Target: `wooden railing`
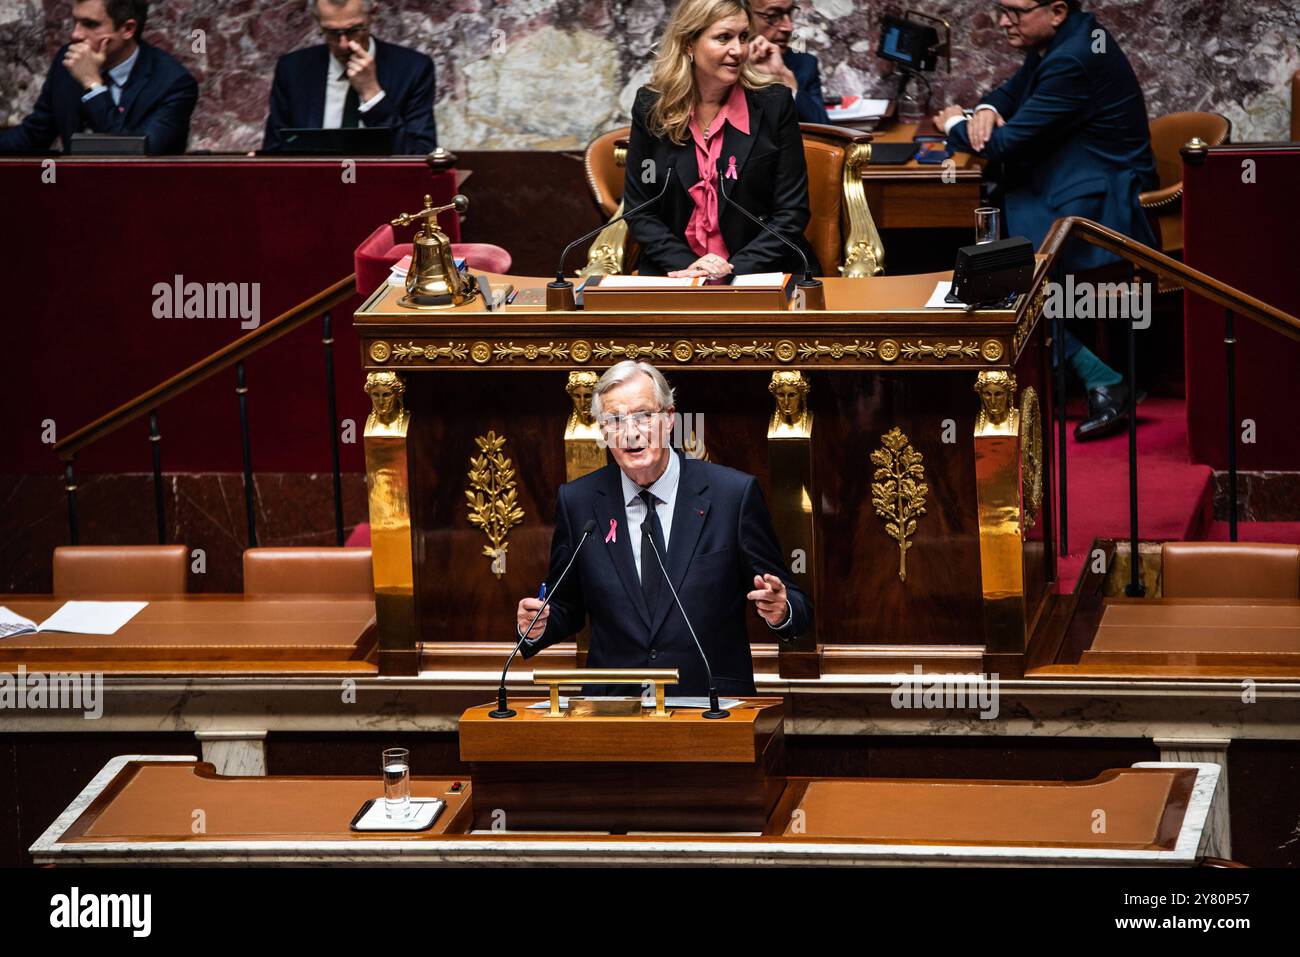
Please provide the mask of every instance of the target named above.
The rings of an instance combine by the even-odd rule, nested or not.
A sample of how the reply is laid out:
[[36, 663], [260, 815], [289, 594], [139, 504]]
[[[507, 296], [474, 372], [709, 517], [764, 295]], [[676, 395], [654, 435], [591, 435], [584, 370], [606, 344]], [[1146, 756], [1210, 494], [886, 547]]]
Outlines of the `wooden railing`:
[[[1238, 537], [1237, 518], [1239, 498], [1236, 458], [1236, 357], [1235, 317], [1238, 313], [1283, 336], [1300, 341], [1300, 319], [1274, 307], [1162, 253], [1098, 223], [1077, 216], [1057, 220], [1039, 249], [1042, 256], [1035, 277], [1035, 288], [1049, 277], [1068, 240], [1077, 239], [1114, 253], [1131, 265], [1180, 283], [1186, 291], [1225, 307], [1224, 339], [1226, 376], [1227, 448], [1229, 498], [1229, 538], [1235, 542]], [[1133, 322], [1128, 322], [1128, 369], [1126, 380], [1129, 392], [1130, 413], [1128, 417], [1129, 459], [1130, 547], [1131, 578], [1125, 593], [1134, 598], [1146, 593], [1139, 579], [1137, 478], [1136, 353]], [[1054, 338], [1057, 344], [1058, 474], [1061, 555], [1068, 554], [1067, 524], [1068, 510], [1064, 401], [1063, 316], [1060, 317]]]
[[326, 370], [327, 400], [332, 446], [336, 539], [343, 544], [342, 495], [336, 415], [336, 397], [333, 370], [333, 340], [330, 312], [356, 295], [354, 273], [324, 289], [266, 323], [55, 443], [54, 452], [63, 460], [71, 542], [78, 543], [74, 458], [79, 452], [108, 435], [148, 414], [150, 420], [156, 516], [159, 542], [164, 542], [166, 534], [160, 440], [157, 424], [157, 410], [161, 406], [234, 365], [240, 413], [249, 547], [257, 545], [244, 361], [254, 353], [316, 318], [324, 317], [323, 342]]

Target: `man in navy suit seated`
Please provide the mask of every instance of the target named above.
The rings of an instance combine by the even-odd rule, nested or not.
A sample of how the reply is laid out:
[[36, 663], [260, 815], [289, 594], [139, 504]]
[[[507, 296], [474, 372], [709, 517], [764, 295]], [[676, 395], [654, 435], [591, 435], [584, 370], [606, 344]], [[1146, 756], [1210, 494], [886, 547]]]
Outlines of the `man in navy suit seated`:
[[374, 38], [370, 33], [374, 0], [311, 0], [310, 7], [327, 42], [282, 56], [276, 67], [263, 146], [264, 151], [274, 152], [282, 148], [281, 130], [297, 128], [327, 128], [386, 127], [393, 130], [393, 149], [395, 154], [421, 154], [431, 152], [436, 144], [434, 102], [434, 64], [428, 55]]
[[791, 0], [751, 0], [753, 41], [751, 41], [750, 61], [758, 69], [776, 77], [794, 92], [796, 112], [800, 122], [829, 124], [829, 120], [822, 93], [818, 61], [814, 55], [790, 49], [790, 44], [794, 29], [793, 17], [800, 7]]
[[[1138, 195], [1158, 185], [1143, 94], [1133, 70], [1115, 39], [1073, 0], [1000, 0], [999, 22], [1013, 47], [1026, 50], [1025, 62], [1012, 78], [983, 98], [968, 121], [960, 106], [950, 106], [935, 116], [935, 124], [945, 130], [950, 148], [975, 152], [999, 163], [1007, 232], [1041, 244], [1055, 219], [1072, 215], [1090, 218], [1152, 247], [1159, 247]], [[1089, 417], [1075, 428], [1079, 440], [1095, 438], [1123, 427], [1133, 399], [1119, 375], [1066, 332], [1064, 357], [1088, 391]], [[1104, 250], [1074, 241], [1063, 251], [1062, 272], [1076, 272], [1115, 264], [1119, 258]]]
[[[749, 601], [779, 640], [793, 639], [810, 627], [812, 604], [791, 578], [755, 477], [673, 451], [669, 443], [675, 409], [673, 392], [659, 371], [648, 362], [625, 360], [608, 369], [596, 384], [591, 411], [606, 436], [614, 463], [560, 487], [547, 584], [554, 585], [579, 544], [585, 524], [594, 519], [597, 527], [525, 642], [525, 658], [580, 631], [589, 615], [593, 626], [587, 664], [593, 668], [677, 668], [680, 682], [669, 689], [672, 694], [705, 695], [709, 689], [701, 656], [671, 592], [674, 587], [708, 658], [718, 690], [726, 695], [755, 693], [746, 617]], [[544, 602], [527, 596], [517, 606], [516, 632], [521, 635]], [[636, 688], [588, 686], [586, 694], [631, 694]]]
[[175, 58], [140, 40], [149, 13], [147, 0], [76, 0], [72, 9], [74, 24], [71, 41], [56, 53], [32, 113], [17, 127], [0, 133], [0, 153], [38, 153], [47, 151], [58, 136], [66, 153], [73, 134], [84, 132], [145, 136], [148, 154], [178, 154], [186, 150], [191, 117], [199, 92], [196, 81]]

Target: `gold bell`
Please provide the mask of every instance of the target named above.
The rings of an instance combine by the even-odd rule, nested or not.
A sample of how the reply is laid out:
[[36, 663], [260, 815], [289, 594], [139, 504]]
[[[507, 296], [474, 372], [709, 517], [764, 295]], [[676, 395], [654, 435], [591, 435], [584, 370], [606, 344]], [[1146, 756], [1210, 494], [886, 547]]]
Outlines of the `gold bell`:
[[403, 213], [391, 222], [395, 226], [404, 226], [423, 219], [423, 225], [414, 238], [411, 262], [405, 281], [406, 295], [399, 300], [399, 305], [414, 308], [456, 307], [472, 301], [478, 293], [476, 280], [462, 274], [455, 266], [450, 240], [437, 226], [437, 215], [451, 208], [463, 213], [468, 207], [468, 198], [458, 193], [448, 205], [433, 207], [431, 196], [425, 195], [423, 209], [415, 213]]

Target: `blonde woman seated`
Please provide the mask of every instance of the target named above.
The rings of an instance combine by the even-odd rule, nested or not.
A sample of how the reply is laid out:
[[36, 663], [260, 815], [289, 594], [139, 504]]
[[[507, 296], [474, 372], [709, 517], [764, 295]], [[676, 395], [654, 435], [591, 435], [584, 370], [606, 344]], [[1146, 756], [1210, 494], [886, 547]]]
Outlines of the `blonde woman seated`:
[[748, 0], [683, 0], [674, 11], [660, 45], [650, 84], [639, 90], [633, 107], [624, 196], [625, 209], [658, 195], [670, 167], [673, 177], [662, 200], [629, 219], [629, 228], [641, 248], [637, 266], [641, 274], [722, 280], [729, 275], [781, 271], [802, 274], [803, 265], [794, 251], [730, 205], [732, 200], [804, 250], [815, 276], [821, 269], [803, 233], [809, 219], [807, 168], [791, 89], [748, 64], [751, 14]]

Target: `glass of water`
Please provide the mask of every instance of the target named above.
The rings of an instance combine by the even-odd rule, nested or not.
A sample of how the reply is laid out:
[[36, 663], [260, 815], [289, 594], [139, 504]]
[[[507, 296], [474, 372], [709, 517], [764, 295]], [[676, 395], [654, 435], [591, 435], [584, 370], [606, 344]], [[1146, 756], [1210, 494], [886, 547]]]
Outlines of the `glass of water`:
[[983, 207], [975, 209], [976, 227], [976, 244], [982, 244], [994, 242], [1000, 238], [1000, 210], [995, 207]]
[[409, 750], [404, 748], [392, 748], [384, 751], [382, 757], [385, 808], [388, 818], [396, 820], [405, 820], [410, 815], [410, 773]]

